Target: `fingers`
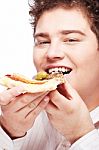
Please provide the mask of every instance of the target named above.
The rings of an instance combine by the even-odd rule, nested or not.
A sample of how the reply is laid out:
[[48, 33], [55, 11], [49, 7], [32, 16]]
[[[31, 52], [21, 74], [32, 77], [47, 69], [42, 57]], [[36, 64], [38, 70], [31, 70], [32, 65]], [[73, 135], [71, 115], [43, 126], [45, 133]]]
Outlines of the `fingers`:
[[39, 93], [31, 94], [27, 93], [19, 96], [15, 98], [12, 102], [5, 106], [2, 106], [2, 110], [10, 110], [12, 112], [17, 112], [24, 108], [25, 107], [33, 101], [35, 101], [36, 106], [44, 97], [45, 96], [49, 93], [47, 92], [45, 93]]
[[54, 106], [54, 102], [53, 104], [50, 100], [49, 102], [45, 109], [48, 114], [51, 114], [56, 115], [56, 114], [58, 111], [59, 110], [56, 106], [55, 104]]
[[[20, 113], [20, 115], [27, 116], [29, 113], [35, 109], [39, 106], [40, 107], [42, 103], [40, 102], [43, 101], [43, 99], [44, 99], [47, 93], [42, 95], [42, 96], [39, 96], [37, 99], [35, 99], [31, 102], [30, 103], [28, 102], [28, 104], [23, 107], [23, 106], [21, 106], [21, 109], [19, 109], [16, 112]], [[21, 104], [21, 105], [23, 105]], [[32, 98], [33, 99], [33, 98]], [[16, 106], [16, 105], [15, 105]], [[17, 107], [16, 107], [17, 108]], [[15, 111], [15, 110], [14, 110]]]
[[27, 114], [26, 119], [29, 120], [33, 119], [34, 118], [35, 119], [39, 114], [47, 105], [49, 102], [49, 97], [47, 95], [39, 104], [39, 105], [35, 107], [32, 111]]
[[39, 97], [38, 101], [40, 101], [38, 104], [38, 102], [34, 100], [34, 104], [35, 108], [34, 106], [33, 108], [28, 105], [22, 109], [20, 109], [20, 110], [16, 112], [12, 112], [11, 109], [12, 108], [5, 108], [8, 107], [9, 104], [5, 106], [2, 106], [4, 110], [3, 109], [2, 116], [3, 120], [2, 121], [2, 126], [3, 124], [6, 129], [9, 128], [11, 129], [11, 132], [10, 133], [15, 136], [17, 135], [15, 134], [19, 132], [21, 135], [21, 131], [24, 131], [25, 134], [27, 131], [28, 130], [31, 128], [38, 114], [45, 108], [49, 101], [49, 98], [47, 98], [43, 100], [42, 101], [41, 97]]
[[[65, 105], [66, 106], [68, 104], [69, 100], [62, 95], [56, 90], [51, 92], [50, 92], [49, 96], [51, 101], [53, 104], [54, 106], [55, 104], [56, 108], [61, 109], [63, 109], [61, 108]], [[53, 109], [51, 106], [51, 105], [50, 103], [50, 107]]]
[[[11, 102], [7, 105], [1, 106], [2, 114], [2, 125], [7, 129], [8, 129], [10, 134], [15, 137], [15, 136], [19, 135], [20, 136], [24, 134], [22, 133], [25, 133], [32, 127], [33, 123], [35, 120], [35, 119], [40, 112], [45, 108], [49, 101], [49, 98], [47, 98], [43, 100], [48, 93], [46, 91], [46, 95], [45, 93], [29, 94], [28, 93], [26, 94], [16, 96], [12, 102]], [[33, 106], [33, 104], [31, 105], [32, 101], [34, 104]]]
[[25, 92], [23, 88], [24, 87], [13, 87], [13, 88], [6, 90], [1, 93], [0, 94], [0, 105], [6, 105], [10, 102], [17, 96], [21, 95], [20, 94]]
[[58, 87], [58, 89], [51, 92], [50, 93], [49, 95], [51, 100], [52, 101], [54, 105], [60, 109], [66, 109], [70, 108], [70, 106], [71, 102], [72, 102], [78, 99], [79, 95], [77, 93], [71, 86], [67, 81], [66, 84], [63, 84]]
[[63, 95], [65, 97], [70, 100], [72, 97], [70, 94], [70, 90], [69, 92], [68, 89], [67, 89], [65, 84], [60, 84], [62, 85], [59, 85], [57, 89], [59, 93]]
[[72, 98], [75, 94], [76, 92], [74, 88], [72, 87], [68, 81], [66, 81], [66, 83], [59, 85], [57, 89], [59, 92], [60, 93], [68, 99], [71, 100], [69, 99], [73, 99]]

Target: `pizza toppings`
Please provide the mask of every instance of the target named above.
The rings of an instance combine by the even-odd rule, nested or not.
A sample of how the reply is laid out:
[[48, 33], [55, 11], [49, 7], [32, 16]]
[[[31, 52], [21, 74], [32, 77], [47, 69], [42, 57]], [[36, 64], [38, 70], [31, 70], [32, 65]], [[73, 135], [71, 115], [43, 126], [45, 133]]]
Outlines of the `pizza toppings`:
[[40, 84], [45, 82], [47, 81], [42, 80], [42, 81], [34, 79], [31, 79], [25, 76], [18, 73], [14, 73], [12, 74], [8, 74], [4, 76], [7, 77], [11, 79], [16, 81], [20, 81], [24, 83], [31, 84], [37, 84], [35, 83]]
[[42, 92], [51, 91], [56, 89], [58, 85], [66, 82], [63, 74], [47, 74], [46, 76], [46, 73], [43, 74], [39, 72], [39, 76], [40, 75], [38, 79], [39, 79], [41, 80], [31, 79], [27, 78], [26, 76], [14, 73], [15, 74], [8, 74], [1, 78], [0, 79], [0, 84], [8, 88], [12, 88], [18, 86], [22, 86], [24, 89], [24, 93], [28, 92], [29, 93], [33, 93]]
[[48, 78], [49, 74], [44, 71], [40, 72], [39, 71], [35, 77], [36, 80], [43, 80]]

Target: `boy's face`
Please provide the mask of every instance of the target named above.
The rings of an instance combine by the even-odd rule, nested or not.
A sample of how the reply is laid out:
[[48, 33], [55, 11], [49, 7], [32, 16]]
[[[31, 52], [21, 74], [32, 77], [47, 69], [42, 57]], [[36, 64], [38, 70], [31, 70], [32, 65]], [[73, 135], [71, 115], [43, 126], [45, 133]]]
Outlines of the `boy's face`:
[[80, 10], [74, 10], [76, 9], [69, 10], [65, 10], [61, 8], [57, 8], [57, 9], [49, 11], [46, 11], [40, 18], [37, 25], [35, 35], [34, 57], [34, 62], [38, 72], [42, 70], [50, 72], [55, 72], [60, 71], [65, 72], [64, 74], [66, 78], [85, 100], [86, 101], [90, 99], [90, 104], [91, 102], [91, 98], [89, 97], [94, 97], [94, 101], [98, 98], [99, 100], [99, 56], [98, 43], [95, 34], [91, 31], [90, 26], [88, 22], [86, 17], [82, 14]]

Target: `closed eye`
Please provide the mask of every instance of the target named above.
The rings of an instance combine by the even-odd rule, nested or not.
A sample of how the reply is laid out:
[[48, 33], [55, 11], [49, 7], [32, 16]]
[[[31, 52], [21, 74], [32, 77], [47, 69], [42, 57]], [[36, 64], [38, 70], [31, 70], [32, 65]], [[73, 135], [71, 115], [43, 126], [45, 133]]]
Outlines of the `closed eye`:
[[51, 42], [47, 41], [43, 41], [39, 42], [39, 44], [49, 44]]
[[36, 41], [35, 44], [37, 46], [50, 44], [50, 42], [48, 41]]
[[70, 39], [67, 41], [72, 42], [77, 42], [79, 40], [75, 39]]
[[79, 40], [74, 38], [71, 38], [64, 40], [64, 42], [79, 42]]
[[71, 45], [74, 45], [80, 42], [80, 39], [74, 38], [68, 38], [63, 41], [65, 44]]

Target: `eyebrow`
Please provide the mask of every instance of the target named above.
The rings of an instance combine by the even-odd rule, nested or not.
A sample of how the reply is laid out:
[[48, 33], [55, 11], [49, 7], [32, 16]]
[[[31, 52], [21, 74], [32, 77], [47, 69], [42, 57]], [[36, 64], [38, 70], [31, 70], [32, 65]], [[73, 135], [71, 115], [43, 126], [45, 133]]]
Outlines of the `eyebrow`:
[[[85, 36], [85, 33], [79, 30], [63, 30], [59, 32], [60, 34], [67, 35], [73, 33], [77, 33], [81, 35]], [[49, 37], [49, 35], [46, 31], [45, 33], [41, 32], [42, 33], [38, 33], [34, 34], [34, 39], [38, 37], [50, 38]]]
[[37, 33], [35, 34], [34, 35], [34, 39], [38, 37], [42, 37], [47, 38], [49, 37], [49, 34], [47, 33]]
[[63, 30], [59, 33], [66, 35], [66, 34], [77, 33], [82, 35], [85, 36], [85, 33], [79, 30]]

